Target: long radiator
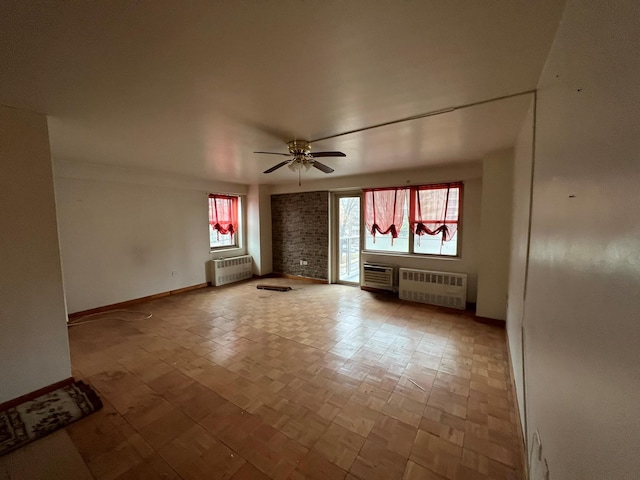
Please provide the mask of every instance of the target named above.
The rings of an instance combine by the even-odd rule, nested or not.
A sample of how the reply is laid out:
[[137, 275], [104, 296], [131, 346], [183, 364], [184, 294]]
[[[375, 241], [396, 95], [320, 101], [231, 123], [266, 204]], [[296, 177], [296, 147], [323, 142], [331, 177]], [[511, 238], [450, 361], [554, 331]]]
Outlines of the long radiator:
[[246, 279], [252, 278], [252, 257], [248, 255], [241, 256], [223, 259], [212, 260], [214, 285], [219, 286], [224, 285]]
[[399, 271], [399, 298], [417, 302], [425, 303], [461, 309], [466, 309], [467, 274], [419, 270], [413, 269], [401, 268]]

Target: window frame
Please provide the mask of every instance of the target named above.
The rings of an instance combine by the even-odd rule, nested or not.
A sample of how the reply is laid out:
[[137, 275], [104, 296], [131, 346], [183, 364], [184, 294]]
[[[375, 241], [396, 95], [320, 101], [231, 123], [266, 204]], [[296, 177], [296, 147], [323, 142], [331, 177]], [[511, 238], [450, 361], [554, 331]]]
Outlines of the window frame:
[[[209, 229], [209, 248], [210, 252], [216, 252], [228, 250], [235, 250], [241, 248], [241, 237], [244, 226], [244, 221], [242, 213], [243, 211], [243, 200], [241, 195], [224, 193], [209, 193], [207, 197], [207, 213]], [[224, 197], [235, 198], [237, 203], [237, 227], [232, 235], [233, 239], [233, 244], [213, 246], [211, 244], [211, 235], [216, 233], [211, 224], [211, 204], [210, 199], [213, 197]], [[229, 235], [229, 233], [225, 234], [217, 233], [220, 235]]]
[[[442, 259], [460, 259], [462, 255], [463, 211], [464, 203], [464, 182], [460, 181], [452, 182], [416, 185], [408, 186], [394, 186], [378, 188], [367, 188], [362, 190], [363, 205], [363, 214], [361, 223], [362, 233], [362, 248], [363, 252], [373, 254], [395, 256], [407, 256], [428, 257]], [[451, 242], [456, 241], [456, 254], [452, 255], [437, 253], [424, 253], [415, 251], [415, 241], [416, 235], [410, 223], [411, 211], [411, 206], [413, 202], [412, 196], [420, 189], [438, 187], [447, 188], [447, 185], [452, 185], [459, 188], [457, 229]], [[404, 207], [406, 215], [403, 216], [403, 227], [406, 220], [409, 230], [407, 251], [398, 251], [382, 250], [371, 248], [367, 248], [367, 241], [371, 238], [371, 234], [366, 227], [366, 221], [365, 204], [364, 200], [366, 191], [395, 190], [404, 190], [407, 196]]]

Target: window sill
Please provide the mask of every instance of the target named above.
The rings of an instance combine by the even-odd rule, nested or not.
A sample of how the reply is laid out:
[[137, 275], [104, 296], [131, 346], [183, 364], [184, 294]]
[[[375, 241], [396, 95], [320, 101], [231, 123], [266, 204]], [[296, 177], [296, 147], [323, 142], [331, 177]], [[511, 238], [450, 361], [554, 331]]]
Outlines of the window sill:
[[210, 255], [211, 259], [215, 259], [238, 256], [246, 254], [245, 248], [237, 247], [228, 247], [230, 248], [225, 248], [210, 250]]
[[459, 256], [446, 256], [427, 254], [410, 253], [390, 252], [380, 251], [366, 250], [362, 250], [360, 254], [368, 255], [387, 256], [399, 258], [421, 259], [436, 260], [456, 261], [460, 261], [463, 259]]

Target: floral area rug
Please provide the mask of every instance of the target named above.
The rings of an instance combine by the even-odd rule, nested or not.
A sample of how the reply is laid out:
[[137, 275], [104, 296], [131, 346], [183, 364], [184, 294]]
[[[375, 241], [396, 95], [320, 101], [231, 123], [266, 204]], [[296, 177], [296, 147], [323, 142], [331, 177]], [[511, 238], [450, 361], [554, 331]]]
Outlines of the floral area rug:
[[102, 408], [102, 402], [90, 386], [81, 381], [77, 381], [54, 391], [0, 412], [0, 455], [3, 455], [69, 424]]

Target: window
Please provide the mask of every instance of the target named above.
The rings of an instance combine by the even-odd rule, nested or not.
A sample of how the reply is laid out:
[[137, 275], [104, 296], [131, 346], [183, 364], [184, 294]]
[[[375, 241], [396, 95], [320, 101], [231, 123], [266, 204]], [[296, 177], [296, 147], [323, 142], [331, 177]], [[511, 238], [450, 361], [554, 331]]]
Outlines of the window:
[[407, 201], [408, 190], [404, 188], [393, 188], [389, 189], [380, 189], [364, 190], [365, 243], [365, 249], [404, 253], [409, 253], [409, 230], [407, 218]]
[[462, 201], [463, 183], [453, 183], [419, 186], [364, 190], [365, 250], [402, 253], [453, 256], [458, 255], [458, 228]]
[[210, 249], [238, 247], [237, 233], [239, 224], [239, 197], [237, 196], [214, 194], [209, 194], [209, 223], [210, 245]]

